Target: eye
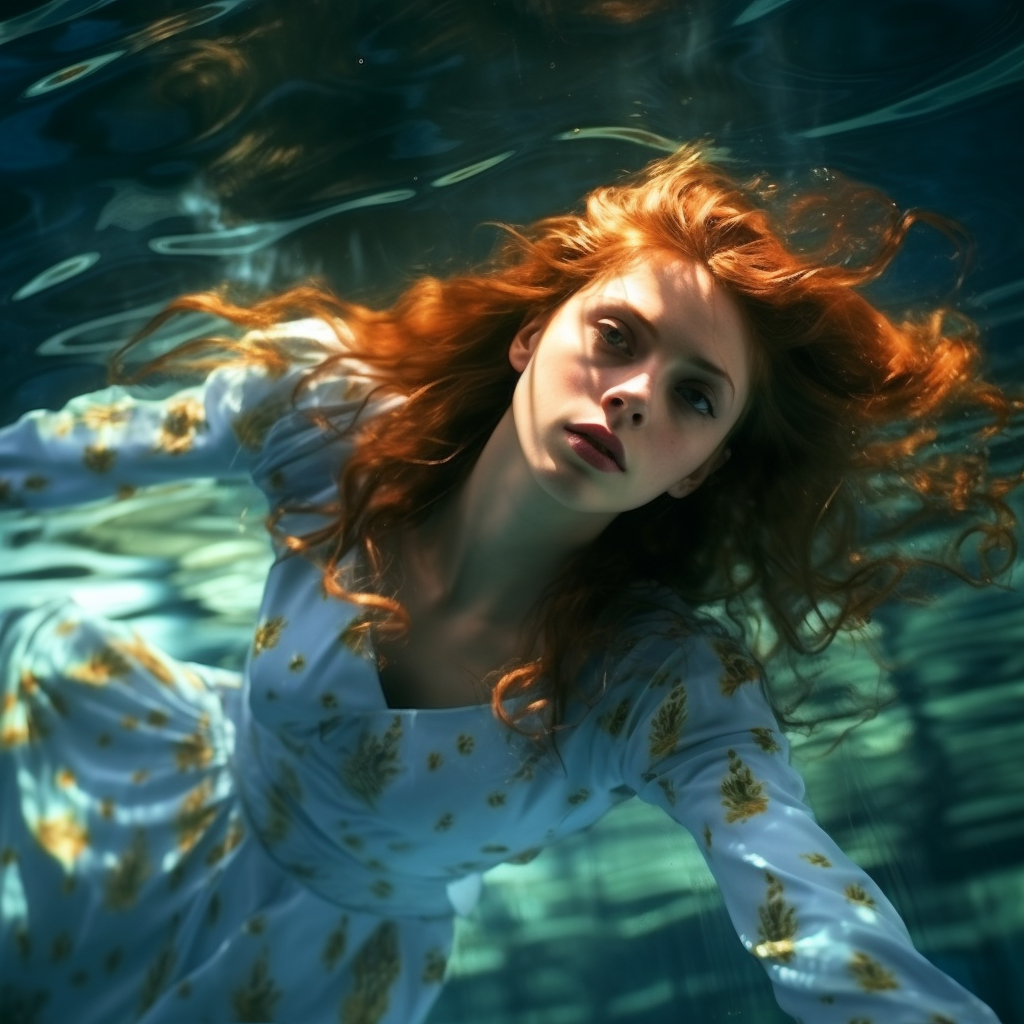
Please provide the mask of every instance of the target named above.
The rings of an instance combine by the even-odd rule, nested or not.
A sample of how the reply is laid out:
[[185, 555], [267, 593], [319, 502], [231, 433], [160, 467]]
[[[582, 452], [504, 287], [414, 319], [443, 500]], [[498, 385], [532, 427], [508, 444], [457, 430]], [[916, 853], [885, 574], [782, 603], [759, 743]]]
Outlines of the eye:
[[603, 319], [596, 323], [596, 331], [603, 341], [610, 346], [619, 350], [628, 351], [631, 345], [630, 337], [620, 324], [613, 320]]
[[700, 415], [712, 418], [716, 415], [712, 398], [701, 388], [687, 384], [678, 386], [676, 393], [681, 401]]

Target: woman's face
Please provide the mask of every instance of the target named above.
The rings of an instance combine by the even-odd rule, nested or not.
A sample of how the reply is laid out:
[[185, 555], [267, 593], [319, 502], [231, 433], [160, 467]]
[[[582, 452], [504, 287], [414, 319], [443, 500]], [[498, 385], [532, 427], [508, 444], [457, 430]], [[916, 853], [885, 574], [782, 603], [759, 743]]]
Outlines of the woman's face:
[[[751, 373], [750, 339], [736, 303], [699, 263], [657, 252], [623, 273], [593, 281], [545, 318], [532, 321], [519, 331], [510, 347], [510, 362], [521, 374], [513, 397], [512, 413], [521, 448], [536, 479], [551, 496], [578, 511], [616, 513], [643, 506], [664, 492], [684, 498], [727, 458], [726, 439], [748, 402]], [[614, 460], [601, 455], [601, 446], [612, 452]]]

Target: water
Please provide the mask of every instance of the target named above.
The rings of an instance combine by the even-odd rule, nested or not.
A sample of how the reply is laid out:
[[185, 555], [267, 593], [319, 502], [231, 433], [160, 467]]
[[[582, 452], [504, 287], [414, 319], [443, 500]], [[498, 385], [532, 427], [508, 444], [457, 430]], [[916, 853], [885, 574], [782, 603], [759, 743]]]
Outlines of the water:
[[[1016, 0], [814, 3], [809, 0], [498, 0], [348, 0], [177, 2], [166, 0], [3, 0], [0, 11], [0, 413], [5, 421], [101, 384], [105, 357], [169, 298], [226, 281], [254, 295], [317, 272], [350, 298], [384, 302], [417, 272], [449, 272], [484, 256], [496, 238], [486, 220], [520, 222], [570, 206], [587, 189], [688, 139], [711, 135], [721, 159], [795, 178], [828, 165], [963, 222], [977, 242], [977, 259], [959, 300], [984, 326], [992, 370], [1003, 383], [1020, 382], [1024, 296], [1020, 126], [1024, 91], [1024, 14]], [[889, 609], [874, 624], [900, 700], [828, 758], [815, 760], [831, 737], [803, 744], [802, 764], [820, 820], [893, 896], [924, 952], [990, 1003], [1007, 1023], [1024, 1021], [1024, 766], [1024, 605], [1018, 592], [945, 589], [933, 606]], [[526, 865], [495, 872], [477, 917], [463, 928], [449, 986], [431, 1018], [434, 1024], [707, 1021], [782, 1022], [760, 970], [740, 949], [692, 841], [645, 806], [631, 803], [590, 832]], [[181, 655], [233, 665], [248, 638], [266, 556], [257, 496], [204, 483], [99, 509], [4, 520], [3, 601], [70, 591], [94, 607], [133, 618], [151, 637]], [[922, 230], [915, 235], [882, 298], [932, 299], [947, 294], [956, 280], [948, 249]], [[878, 672], [863, 650], [837, 645], [821, 667], [822, 678], [875, 684]], [[995, 457], [1020, 466], [1020, 444], [1003, 444]]]

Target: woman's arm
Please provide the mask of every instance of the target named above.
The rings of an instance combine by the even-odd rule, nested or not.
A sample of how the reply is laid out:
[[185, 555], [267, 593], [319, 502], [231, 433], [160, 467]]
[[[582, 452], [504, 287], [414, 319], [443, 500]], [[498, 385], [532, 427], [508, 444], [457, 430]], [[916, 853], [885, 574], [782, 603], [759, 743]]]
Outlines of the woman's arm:
[[634, 660], [635, 669], [646, 663], [647, 686], [632, 708], [623, 735], [622, 777], [645, 800], [663, 808], [693, 834], [717, 882], [741, 943], [766, 969], [781, 1007], [799, 1021], [833, 1024], [999, 1024], [991, 1010], [916, 952], [900, 916], [869, 876], [845, 856], [816, 822], [803, 800], [803, 781], [789, 763], [787, 745], [761, 692], [756, 665], [733, 643], [709, 637], [674, 641], [652, 641]]
[[311, 353], [319, 351], [321, 358], [334, 334], [321, 322], [302, 322], [278, 328], [278, 336], [308, 343], [293, 369], [275, 378], [259, 367], [229, 366], [214, 371], [201, 386], [189, 387], [163, 399], [138, 398], [118, 386], [73, 399], [59, 412], [34, 411], [0, 431], [0, 505], [29, 508], [49, 508], [129, 494], [140, 486], [191, 478], [245, 476], [274, 428], [291, 410], [292, 393], [300, 375], [308, 370]]

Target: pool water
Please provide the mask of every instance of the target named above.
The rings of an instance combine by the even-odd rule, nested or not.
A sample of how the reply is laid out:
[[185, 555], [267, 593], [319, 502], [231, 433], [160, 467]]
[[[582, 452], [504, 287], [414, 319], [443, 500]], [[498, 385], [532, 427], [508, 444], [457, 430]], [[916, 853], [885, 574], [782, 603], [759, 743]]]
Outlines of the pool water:
[[[976, 242], [976, 260], [956, 301], [983, 325], [992, 373], [1004, 384], [1024, 384], [1024, 202], [1021, 197], [1024, 10], [1016, 0], [859, 0], [855, 3], [764, 0], [228, 0], [203, 4], [177, 0], [5, 0], [0, 9], [0, 408], [3, 422], [103, 384], [105, 358], [172, 297], [228, 282], [252, 296], [317, 273], [347, 297], [383, 303], [418, 272], [448, 273], [486, 255], [498, 235], [485, 221], [521, 222], [571, 206], [585, 190], [690, 139], [709, 136], [721, 161], [795, 181], [828, 166], [961, 221]], [[870, 627], [898, 700], [825, 758], [834, 730], [801, 741], [798, 755], [819, 820], [891, 895], [925, 954], [992, 1005], [1005, 1023], [1024, 1022], [1024, 606], [1019, 591], [942, 587], [934, 604], [888, 608]], [[652, 809], [631, 802], [583, 835], [527, 864], [494, 871], [476, 916], [461, 926], [449, 984], [431, 1017], [432, 1024], [661, 1024], [668, 1021], [784, 1022], [761, 970], [740, 948], [693, 841]], [[7, 604], [70, 592], [95, 609], [130, 618], [151, 638], [181, 656], [236, 666], [248, 641], [268, 556], [256, 493], [203, 482], [105, 507], [0, 519], [0, 601]], [[957, 273], [946, 242], [916, 229], [879, 301], [932, 301], [952, 293]], [[841, 683], [877, 687], [880, 673], [864, 646], [842, 641], [817, 666], [826, 696]], [[992, 445], [997, 467], [1022, 466], [1021, 431]], [[205, 327], [195, 318], [158, 337], [162, 347]]]

